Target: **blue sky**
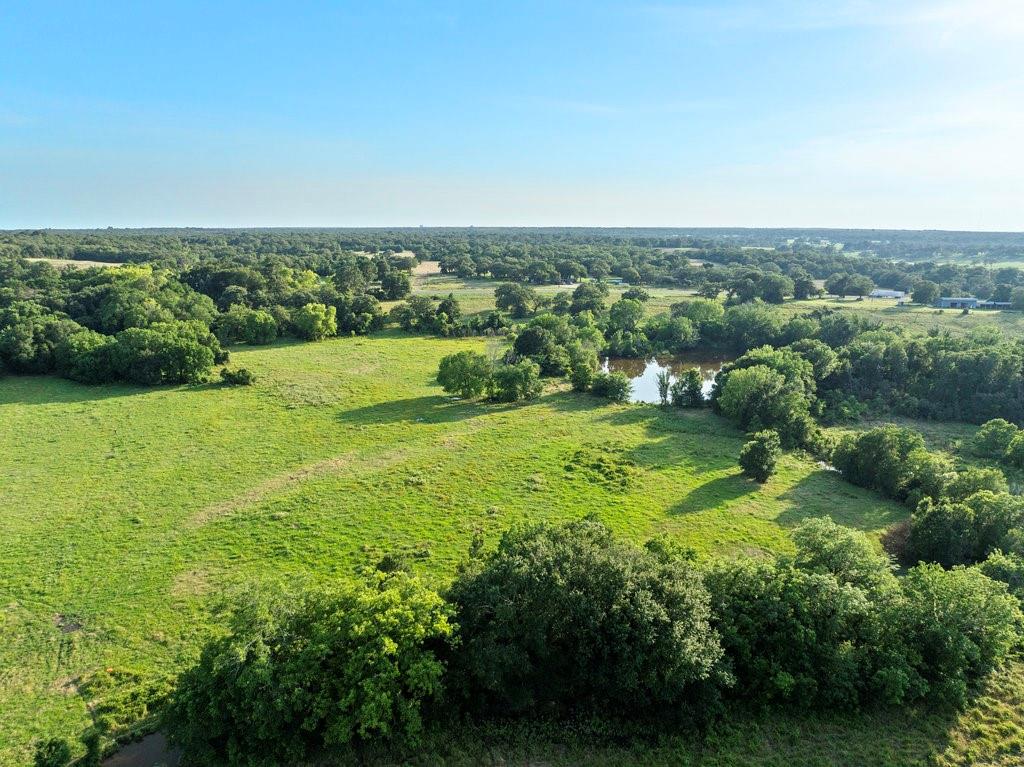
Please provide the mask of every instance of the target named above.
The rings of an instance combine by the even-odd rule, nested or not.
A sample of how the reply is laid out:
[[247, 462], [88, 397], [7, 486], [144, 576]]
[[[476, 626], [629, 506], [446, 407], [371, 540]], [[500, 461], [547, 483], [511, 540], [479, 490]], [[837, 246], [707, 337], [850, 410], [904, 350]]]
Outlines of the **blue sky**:
[[837, 226], [1024, 230], [1024, 3], [1019, 0], [888, 0], [664, 2], [156, 2], [0, 2], [0, 227], [83, 226], [279, 226], [483, 225]]

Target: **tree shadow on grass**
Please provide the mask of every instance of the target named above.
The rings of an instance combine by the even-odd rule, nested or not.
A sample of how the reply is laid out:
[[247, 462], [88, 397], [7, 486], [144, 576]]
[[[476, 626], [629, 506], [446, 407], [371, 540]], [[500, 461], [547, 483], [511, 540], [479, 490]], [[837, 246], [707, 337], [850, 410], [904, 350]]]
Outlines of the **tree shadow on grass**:
[[737, 473], [710, 480], [698, 486], [692, 490], [678, 503], [668, 511], [672, 515], [694, 514], [718, 508], [756, 491], [758, 487], [756, 483]]
[[906, 520], [910, 513], [909, 509], [902, 505], [882, 497], [872, 491], [857, 487], [845, 482], [837, 472], [824, 469], [820, 469], [810, 473], [778, 497], [792, 505], [777, 517], [776, 521], [783, 527], [795, 527], [807, 519], [828, 517], [842, 525], [862, 530], [878, 530]]
[[534, 403], [496, 404], [480, 400], [462, 400], [439, 396], [424, 396], [413, 398], [394, 400], [342, 411], [336, 417], [343, 423], [363, 426], [402, 423], [424, 423], [428, 424], [453, 423], [485, 415], [491, 415], [530, 406]]
[[0, 406], [9, 404], [44, 405], [59, 403], [84, 403], [110, 399], [130, 397], [149, 393], [177, 391], [188, 392], [224, 387], [222, 383], [217, 382], [189, 385], [171, 384], [155, 386], [144, 386], [121, 383], [89, 385], [72, 381], [51, 375], [9, 375], [0, 380]]

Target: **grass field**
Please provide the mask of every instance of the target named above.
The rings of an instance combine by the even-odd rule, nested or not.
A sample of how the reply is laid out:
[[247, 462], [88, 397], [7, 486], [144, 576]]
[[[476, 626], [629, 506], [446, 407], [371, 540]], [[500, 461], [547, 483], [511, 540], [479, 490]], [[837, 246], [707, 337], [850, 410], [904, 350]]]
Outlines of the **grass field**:
[[[792, 314], [800, 314], [821, 308], [863, 315], [873, 320], [919, 332], [926, 332], [932, 328], [947, 329], [954, 333], [965, 332], [980, 326], [996, 326], [1009, 338], [1024, 338], [1024, 312], [976, 310], [964, 315], [958, 310], [942, 310], [917, 305], [899, 306], [894, 299], [838, 299], [833, 297], [798, 301], [789, 299], [782, 306], [783, 310]], [[416, 276], [414, 283], [414, 292], [426, 295], [445, 296], [451, 293], [458, 299], [464, 311], [469, 314], [494, 309], [494, 290], [498, 283], [490, 280], [466, 280], [453, 276], [427, 272]], [[645, 287], [651, 298], [645, 307], [647, 316], [668, 312], [672, 304], [693, 296], [695, 291], [681, 289]], [[564, 291], [571, 291], [573, 287], [547, 285], [533, 287], [544, 296]], [[629, 286], [611, 286], [608, 302], [616, 301]]]
[[[26, 764], [35, 737], [59, 735], [75, 738], [91, 717], [74, 681], [99, 669], [133, 670], [148, 678], [172, 674], [190, 661], [215, 622], [210, 609], [225, 595], [254, 582], [314, 583], [344, 577], [388, 551], [406, 553], [421, 574], [442, 587], [478, 529], [492, 546], [501, 530], [521, 520], [565, 520], [593, 512], [621, 534], [639, 540], [666, 531], [702, 555], [748, 555], [790, 549], [787, 530], [809, 516], [826, 515], [874, 534], [906, 516], [905, 509], [845, 483], [807, 458], [787, 454], [777, 475], [763, 488], [741, 477], [735, 463], [743, 435], [709, 412], [663, 411], [653, 406], [611, 405], [552, 386], [538, 402], [513, 406], [451, 401], [432, 380], [441, 355], [483, 345], [481, 340], [442, 340], [387, 333], [373, 337], [235, 350], [232, 361], [257, 373], [255, 387], [226, 388], [216, 385], [153, 389], [120, 386], [86, 387], [56, 378], [7, 377], [0, 386], [0, 594], [0, 766]], [[944, 716], [859, 717], [849, 721], [753, 720], [726, 734], [700, 764], [857, 764], [851, 754], [893, 754], [892, 763], [911, 764], [948, 748], [1005, 751], [1021, 743], [1019, 718], [993, 718], [988, 709], [1019, 703], [1020, 670], [998, 677], [991, 702], [964, 714], [966, 724]], [[697, 753], [682, 740], [633, 757], [617, 747], [555, 751], [545, 759], [607, 763], [676, 763]], [[473, 743], [452, 748], [473, 764]]]
[[[503, 406], [450, 402], [432, 380], [440, 356], [481, 342], [385, 336], [237, 351], [233, 358], [260, 377], [252, 389], [205, 386], [143, 390], [126, 387], [85, 387], [55, 378], [10, 377], [0, 382], [0, 451], [6, 458], [0, 471], [0, 581], [3, 585], [0, 695], [2, 764], [14, 764], [31, 738], [48, 733], [74, 734], [87, 723], [85, 707], [69, 683], [80, 675], [106, 666], [169, 673], [193, 655], [208, 626], [207, 604], [226, 590], [249, 581], [341, 578], [390, 550], [410, 553], [420, 571], [440, 584], [451, 574], [478, 528], [492, 541], [506, 526], [523, 519], [567, 519], [594, 512], [621, 533], [638, 540], [665, 530], [705, 554], [787, 549], [786, 529], [807, 517], [829, 513], [845, 523], [875, 532], [904, 516], [904, 510], [847, 485], [809, 461], [787, 456], [777, 477], [763, 489], [740, 477], [735, 463], [742, 436], [710, 413], [665, 413], [648, 406], [604, 406], [591, 397], [553, 390], [533, 405]], [[568, 464], [596, 467], [567, 472]]]

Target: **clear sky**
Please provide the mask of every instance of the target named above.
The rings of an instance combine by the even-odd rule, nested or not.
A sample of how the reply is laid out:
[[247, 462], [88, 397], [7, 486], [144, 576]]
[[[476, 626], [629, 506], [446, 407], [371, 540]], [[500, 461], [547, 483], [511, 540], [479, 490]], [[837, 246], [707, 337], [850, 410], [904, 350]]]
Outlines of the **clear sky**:
[[1024, 0], [720, 0], [716, 2], [306, 2], [0, 1], [0, 227], [156, 226], [604, 225], [671, 226], [820, 226], [1024, 230]]

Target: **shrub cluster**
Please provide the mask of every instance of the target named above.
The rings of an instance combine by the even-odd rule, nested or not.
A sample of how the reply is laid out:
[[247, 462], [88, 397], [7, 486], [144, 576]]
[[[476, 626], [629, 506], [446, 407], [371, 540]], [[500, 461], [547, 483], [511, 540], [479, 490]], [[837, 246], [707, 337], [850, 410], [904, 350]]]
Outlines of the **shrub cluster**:
[[197, 665], [182, 675], [168, 707], [165, 725], [172, 742], [183, 747], [189, 763], [272, 764], [308, 761], [331, 749], [371, 744], [414, 745], [427, 724], [461, 713], [476, 718], [598, 716], [684, 726], [720, 715], [726, 705], [841, 709], [928, 701], [962, 703], [973, 681], [1003, 659], [1020, 638], [1022, 616], [1017, 599], [980, 569], [920, 565], [900, 578], [863, 535], [825, 520], [810, 520], [795, 532], [796, 556], [787, 559], [694, 565], [691, 553], [659, 538], [639, 548], [616, 539], [604, 525], [588, 519], [567, 524], [518, 527], [506, 532], [495, 551], [482, 556], [479, 544], [443, 599], [401, 571], [369, 575], [366, 583], [277, 603], [247, 602], [234, 616], [228, 634], [207, 644]]
[[488, 399], [500, 402], [513, 402], [536, 398], [542, 390], [539, 366], [527, 359], [495, 366], [485, 355], [470, 351], [462, 351], [442, 358], [438, 370], [437, 379], [445, 391], [466, 398], [476, 397], [486, 392]]

